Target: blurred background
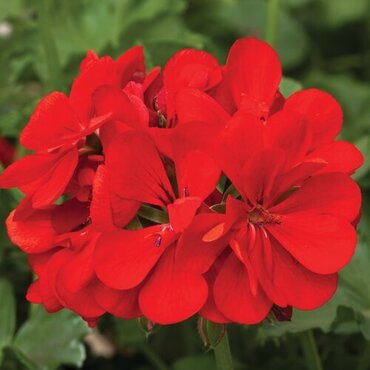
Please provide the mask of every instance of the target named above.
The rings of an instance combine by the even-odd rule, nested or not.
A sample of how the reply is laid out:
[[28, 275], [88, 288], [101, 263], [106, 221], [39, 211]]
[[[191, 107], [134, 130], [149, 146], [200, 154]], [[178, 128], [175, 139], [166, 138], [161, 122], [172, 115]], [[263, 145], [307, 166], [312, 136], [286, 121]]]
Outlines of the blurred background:
[[[284, 91], [293, 91], [301, 88], [314, 86], [332, 93], [341, 103], [345, 116], [343, 138], [356, 144], [364, 152], [366, 163], [355, 176], [362, 188], [364, 197], [363, 216], [359, 228], [359, 243], [355, 257], [340, 275], [340, 286], [333, 300], [314, 312], [294, 312], [292, 321], [283, 323], [268, 322], [252, 327], [230, 326], [230, 338], [236, 369], [287, 370], [321, 370], [315, 347], [325, 369], [370, 370], [370, 210], [368, 205], [370, 178], [370, 0], [280, 0], [276, 44], [284, 69]], [[212, 52], [224, 64], [228, 49], [238, 37], [252, 35], [263, 38], [268, 4], [262, 0], [0, 0], [0, 159], [4, 167], [24, 153], [17, 143], [17, 137], [39, 99], [53, 89], [67, 91], [82, 59], [88, 49], [115, 57], [131, 46], [140, 44], [145, 47], [148, 68], [163, 64], [178, 48], [191, 47]], [[215, 370], [212, 354], [203, 345], [197, 333], [196, 319], [181, 324], [158, 328], [149, 336], [136, 321], [124, 321], [105, 316], [96, 331], [91, 332], [79, 318], [66, 311], [48, 316], [41, 307], [30, 306], [25, 300], [25, 291], [32, 278], [25, 255], [12, 246], [6, 235], [4, 219], [21, 197], [16, 190], [0, 191], [0, 370], [46, 370], [82, 368], [96, 370]]]

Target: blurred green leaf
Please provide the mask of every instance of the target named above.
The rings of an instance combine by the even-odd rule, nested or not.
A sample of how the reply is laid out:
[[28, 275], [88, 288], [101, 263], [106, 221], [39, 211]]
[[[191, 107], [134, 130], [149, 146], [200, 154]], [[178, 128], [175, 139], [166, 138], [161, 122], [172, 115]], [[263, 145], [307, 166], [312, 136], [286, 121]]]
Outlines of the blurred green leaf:
[[[353, 309], [356, 314], [354, 319], [358, 324], [358, 326], [367, 340], [370, 340], [370, 287], [369, 282], [370, 260], [370, 247], [368, 235], [366, 236], [361, 235], [360, 242], [356, 248], [355, 254], [351, 261], [340, 274], [339, 288], [336, 300], [339, 304]], [[367, 227], [369, 225], [367, 220], [365, 219], [362, 224], [366, 223]]]
[[11, 17], [18, 16], [20, 13], [22, 9], [22, 0], [14, 0], [10, 1], [0, 1], [0, 21]]
[[357, 20], [361, 18], [364, 18], [367, 13], [369, 4], [368, 0], [354, 0], [350, 1], [346, 0], [326, 0], [321, 2], [324, 11], [323, 14], [324, 20], [327, 25], [332, 27], [336, 27], [340, 26], [345, 23]]
[[184, 357], [180, 359], [173, 364], [173, 370], [214, 370], [216, 367], [215, 361], [211, 355], [204, 355], [200, 356], [192, 356]]
[[283, 77], [279, 87], [280, 91], [284, 97], [288, 97], [295, 92], [296, 92], [302, 89], [303, 87], [301, 83], [291, 78], [287, 77]]
[[3, 362], [0, 361], [1, 369], [2, 370], [37, 370], [37, 367], [16, 348], [12, 347], [5, 347], [4, 350], [3, 358]]
[[15, 299], [12, 287], [10, 283], [1, 277], [0, 282], [0, 364], [1, 362], [1, 352], [4, 347], [10, 343], [13, 337], [15, 329], [16, 321], [16, 314]]
[[[185, 2], [182, 0], [159, 0], [155, 1], [149, 0], [127, 0], [123, 1], [109, 0], [103, 2], [99, 0], [91, 0], [87, 2], [55, 2], [52, 14], [54, 36], [57, 46], [60, 59], [63, 66], [65, 66], [73, 55], [79, 55], [84, 54], [89, 49], [93, 49], [99, 53], [108, 47], [120, 47], [122, 52], [124, 51], [120, 43], [120, 36], [124, 37], [128, 46], [132, 46], [139, 37], [131, 38], [127, 37], [127, 29], [142, 22], [150, 22], [156, 19], [164, 21], [166, 16], [181, 13], [185, 8]], [[152, 27], [143, 27], [149, 32], [153, 32]]]
[[312, 329], [319, 328], [325, 332], [329, 331], [336, 317], [337, 305], [334, 299], [331, 300], [323, 306], [315, 310], [309, 311], [302, 311], [294, 309], [292, 318], [290, 322], [280, 322], [272, 323], [264, 322], [261, 327], [261, 334], [269, 336], [280, 336], [289, 333], [297, 333]]
[[54, 369], [63, 364], [81, 366], [85, 358], [85, 349], [80, 340], [88, 331], [87, 324], [79, 317], [69, 311], [65, 310], [53, 314], [49, 314], [39, 305], [33, 314], [23, 325], [18, 331], [14, 341], [14, 345], [41, 370], [49, 370]]
[[144, 331], [141, 329], [137, 320], [123, 320], [115, 319], [115, 327], [117, 338], [118, 343], [120, 347], [130, 346], [134, 345], [134, 346], [142, 343], [146, 341], [146, 337]]

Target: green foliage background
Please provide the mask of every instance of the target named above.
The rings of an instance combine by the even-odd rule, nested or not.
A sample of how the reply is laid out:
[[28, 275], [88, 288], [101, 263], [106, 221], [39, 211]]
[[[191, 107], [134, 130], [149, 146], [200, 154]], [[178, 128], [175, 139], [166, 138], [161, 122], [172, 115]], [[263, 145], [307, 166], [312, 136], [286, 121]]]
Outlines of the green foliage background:
[[[325, 369], [362, 370], [370, 369], [370, 214], [369, 210], [370, 186], [370, 0], [280, 0], [277, 45], [286, 77], [283, 89], [286, 93], [304, 87], [316, 86], [331, 93], [341, 102], [345, 115], [343, 138], [356, 144], [366, 156], [365, 165], [355, 176], [362, 188], [364, 197], [363, 217], [359, 227], [359, 243], [355, 257], [340, 274], [340, 286], [333, 300], [320, 309], [310, 312], [295, 311], [291, 323], [265, 323], [252, 327], [230, 326], [230, 339], [236, 367], [240, 369], [287, 370], [316, 369], [304, 361], [307, 340], [314, 335]], [[87, 49], [91, 48], [102, 54], [116, 56], [135, 44], [144, 45], [149, 67], [163, 64], [173, 52], [186, 46], [212, 51], [223, 64], [229, 47], [236, 38], [246, 35], [263, 36], [266, 18], [266, 1], [259, 0], [0, 0], [0, 136], [4, 136], [17, 146], [17, 137], [38, 100], [52, 89], [67, 90], [78, 70], [78, 65]], [[19, 199], [18, 191], [0, 191], [0, 370], [38, 370], [71, 369], [82, 365], [84, 369], [105, 370], [123, 369], [148, 370], [215, 370], [212, 354], [207, 352], [197, 334], [195, 319], [181, 324], [161, 328], [148, 339], [135, 320], [126, 322], [106, 316], [98, 328], [111, 351], [103, 357], [92, 345], [84, 345], [82, 339], [89, 330], [79, 318], [67, 311], [48, 316], [41, 307], [29, 306], [24, 297], [27, 286], [32, 278], [24, 256], [8, 241], [3, 220]], [[53, 76], [48, 68], [45, 46], [51, 37], [55, 40], [58, 58], [53, 64]], [[40, 9], [47, 4], [44, 21], [40, 21]], [[17, 148], [17, 156], [23, 156], [22, 148]]]

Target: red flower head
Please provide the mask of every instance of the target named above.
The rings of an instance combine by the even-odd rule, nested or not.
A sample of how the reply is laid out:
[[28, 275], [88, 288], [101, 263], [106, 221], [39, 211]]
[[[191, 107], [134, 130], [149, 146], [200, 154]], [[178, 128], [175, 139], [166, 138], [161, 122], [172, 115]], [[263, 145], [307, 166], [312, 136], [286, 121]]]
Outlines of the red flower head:
[[[219, 171], [209, 156], [197, 151], [184, 152], [180, 143], [174, 150], [177, 188], [176, 195], [171, 183], [175, 178], [169, 178], [154, 143], [146, 133], [134, 130], [127, 132], [112, 142], [107, 153], [106, 164], [106, 172], [118, 174], [111, 179], [111, 192], [121, 199], [129, 199], [163, 208], [168, 212], [169, 221], [137, 230], [119, 230], [103, 234], [99, 239], [94, 257], [96, 273], [104, 284], [123, 293], [129, 290], [137, 291], [140, 310], [152, 321], [167, 324], [183, 320], [197, 312], [205, 302], [207, 295], [207, 285], [202, 276], [190, 274], [183, 268], [181, 258], [176, 258], [177, 244], [181, 242], [181, 234], [191, 223], [195, 215], [200, 209], [202, 202], [213, 190], [219, 177]], [[109, 312], [113, 310], [106, 307]], [[98, 197], [103, 195], [96, 193]], [[208, 171], [203, 170], [208, 167]]]
[[[76, 168], [80, 156], [86, 156], [92, 151], [86, 139], [112, 118], [113, 112], [96, 113], [94, 106], [96, 90], [102, 86], [112, 86], [118, 89], [126, 86], [129, 81], [144, 80], [144, 66], [142, 48], [132, 48], [115, 61], [108, 57], [98, 58], [93, 52], [89, 52], [81, 65], [81, 72], [72, 85], [71, 92], [69, 97], [58, 91], [52, 92], [40, 101], [26, 126], [21, 134], [20, 143], [28, 149], [35, 150], [35, 154], [26, 156], [7, 168], [0, 178], [0, 186], [8, 188], [18, 186], [30, 199], [34, 208], [46, 208], [62, 195], [70, 180]], [[130, 111], [124, 119], [129, 120], [131, 115]]]
[[229, 246], [223, 257], [223, 263], [216, 265], [217, 274], [213, 281], [213, 309], [207, 306], [203, 314], [213, 319], [217, 311], [231, 321], [243, 323], [255, 323], [264, 319], [273, 304], [283, 307], [291, 306], [303, 309], [313, 309], [327, 301], [335, 291], [337, 282], [336, 272], [344, 266], [352, 256], [356, 242], [356, 233], [352, 223], [358, 216], [361, 198], [358, 186], [342, 171], [351, 172], [361, 164], [361, 157], [352, 146], [353, 157], [347, 159], [346, 167], [336, 161], [331, 161], [332, 156], [320, 156], [321, 150], [311, 151], [313, 137], [311, 127], [297, 115], [286, 112], [281, 112], [273, 116], [267, 125], [263, 125], [256, 116], [241, 112], [233, 118], [217, 140], [216, 156], [222, 168], [241, 196], [227, 198], [225, 219], [210, 230], [185, 231], [192, 236], [188, 241], [201, 238], [210, 244], [208, 248], [212, 250], [212, 242], [226, 237]]
[[151, 321], [163, 324], [179, 322], [197, 313], [214, 322], [259, 323], [272, 310], [278, 319], [290, 319], [292, 307], [308, 310], [320, 306], [332, 296], [337, 286], [337, 272], [351, 259], [356, 243], [355, 225], [358, 219], [361, 197], [359, 188], [349, 176], [363, 163], [362, 155], [351, 143], [335, 140], [342, 126], [342, 114], [339, 104], [330, 95], [315, 89], [302, 90], [286, 98], [280, 94], [281, 66], [276, 52], [263, 41], [248, 38], [239, 40], [232, 46], [225, 66], [221, 68], [213, 56], [205, 52], [189, 49], [178, 52], [168, 62], [161, 76], [158, 66], [146, 75], [142, 48], [132, 48], [115, 61], [108, 57], [99, 58], [92, 52], [88, 53], [68, 96], [58, 92], [51, 93], [41, 101], [21, 135], [21, 144], [35, 152], [10, 165], [0, 177], [0, 187], [17, 186], [27, 195], [7, 219], [8, 232], [12, 241], [28, 254], [31, 267], [37, 276], [26, 295], [30, 301], [42, 304], [52, 313], [64, 307], [79, 314], [92, 325], [105, 312], [127, 319], [145, 316]]

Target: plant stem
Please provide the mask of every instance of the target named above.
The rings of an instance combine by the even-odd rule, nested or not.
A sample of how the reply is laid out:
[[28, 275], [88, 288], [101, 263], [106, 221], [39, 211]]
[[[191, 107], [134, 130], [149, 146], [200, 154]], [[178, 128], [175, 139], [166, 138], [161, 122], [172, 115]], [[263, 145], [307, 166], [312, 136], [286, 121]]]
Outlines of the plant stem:
[[267, 7], [267, 13], [265, 31], [265, 41], [268, 42], [271, 46], [275, 46], [276, 39], [277, 33], [277, 27], [279, 12], [279, 0], [268, 0]]
[[55, 42], [53, 38], [51, 26], [48, 9], [50, 1], [48, 0], [38, 0], [38, 11], [40, 31], [42, 39], [43, 46], [45, 51], [47, 63], [50, 79], [50, 84], [53, 89], [61, 89], [62, 87], [61, 81], [62, 83], [60, 64], [59, 60], [56, 46]]
[[212, 349], [214, 349], [216, 365], [218, 370], [233, 370], [232, 358], [229, 344], [227, 332], [226, 331], [223, 337], [219, 343]]
[[160, 370], [170, 370], [167, 366], [154, 350], [150, 347], [148, 343], [143, 343], [140, 345], [140, 349], [142, 353], [154, 367], [155, 369]]
[[305, 359], [307, 369], [310, 370], [323, 370], [323, 366], [319, 355], [312, 329], [301, 334], [301, 341]]

